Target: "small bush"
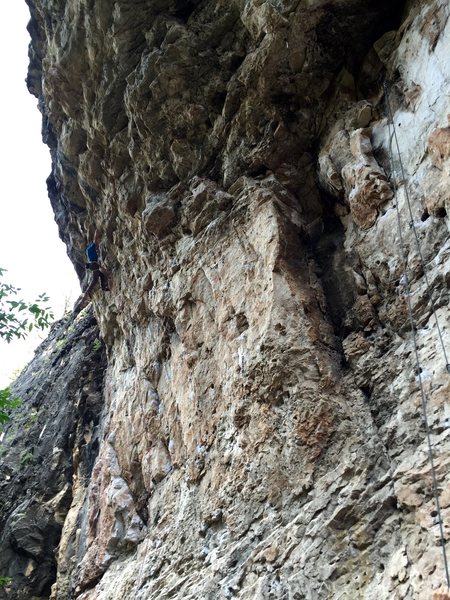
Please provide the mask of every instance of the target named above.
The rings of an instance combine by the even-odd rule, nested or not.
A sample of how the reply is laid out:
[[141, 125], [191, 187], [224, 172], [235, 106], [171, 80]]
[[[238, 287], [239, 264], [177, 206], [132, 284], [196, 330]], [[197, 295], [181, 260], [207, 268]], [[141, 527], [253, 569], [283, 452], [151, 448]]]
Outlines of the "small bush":
[[100, 339], [96, 338], [93, 343], [92, 347], [94, 352], [96, 352], [100, 350], [102, 346], [102, 342]]
[[33, 457], [33, 453], [25, 449], [21, 451], [19, 456], [20, 464], [23, 467], [30, 463], [32, 461]]

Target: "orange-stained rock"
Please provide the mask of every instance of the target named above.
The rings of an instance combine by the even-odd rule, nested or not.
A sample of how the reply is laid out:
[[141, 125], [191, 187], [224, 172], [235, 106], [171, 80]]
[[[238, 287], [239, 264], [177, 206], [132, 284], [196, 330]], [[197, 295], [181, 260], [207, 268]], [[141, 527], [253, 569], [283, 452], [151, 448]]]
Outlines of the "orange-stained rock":
[[[437, 167], [442, 168], [444, 164], [450, 157], [450, 126], [443, 128], [437, 128], [432, 131], [428, 138], [428, 149], [433, 165]], [[450, 115], [447, 115], [448, 119], [450, 123]]]
[[441, 591], [437, 591], [433, 593], [433, 600], [450, 600], [450, 591], [447, 587], [447, 589], [442, 589]]

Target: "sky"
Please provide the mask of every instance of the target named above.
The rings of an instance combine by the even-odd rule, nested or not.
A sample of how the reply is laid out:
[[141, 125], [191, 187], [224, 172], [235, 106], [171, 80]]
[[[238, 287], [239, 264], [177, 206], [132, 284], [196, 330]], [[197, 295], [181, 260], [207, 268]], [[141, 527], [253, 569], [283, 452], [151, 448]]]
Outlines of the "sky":
[[[7, 269], [4, 281], [21, 288], [21, 298], [31, 301], [45, 291], [50, 298], [50, 304], [57, 319], [62, 316], [66, 307], [71, 307], [80, 292], [78, 281], [71, 263], [67, 257], [65, 245], [60, 240], [48, 197], [45, 182], [51, 168], [49, 150], [41, 140], [41, 116], [37, 107], [37, 99], [29, 94], [25, 82], [27, 72], [29, 35], [26, 28], [29, 18], [29, 12], [24, 0], [0, 0], [0, 62], [2, 77], [0, 100], [0, 205], [0, 267]], [[28, 340], [9, 343], [0, 339], [0, 389], [8, 385], [12, 377], [32, 358], [35, 346], [45, 337], [46, 333], [32, 335]]]

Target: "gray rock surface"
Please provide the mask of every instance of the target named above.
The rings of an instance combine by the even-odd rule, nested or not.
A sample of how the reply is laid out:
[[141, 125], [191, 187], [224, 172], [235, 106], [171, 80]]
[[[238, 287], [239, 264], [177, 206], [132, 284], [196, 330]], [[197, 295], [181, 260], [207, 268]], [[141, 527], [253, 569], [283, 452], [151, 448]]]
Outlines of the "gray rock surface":
[[53, 325], [47, 340], [39, 347], [33, 360], [15, 382], [12, 389], [13, 395], [21, 400], [21, 406], [15, 411], [13, 420], [7, 424], [1, 434], [0, 451], [0, 573], [12, 579], [5, 589], [0, 589], [0, 598], [27, 600], [31, 598], [48, 598], [56, 575], [55, 553], [60, 541], [61, 531], [73, 500], [74, 481], [78, 478], [81, 485], [87, 485], [97, 453], [99, 441], [98, 425], [102, 404], [103, 376], [105, 365], [105, 350], [98, 346], [98, 329], [91, 311], [86, 311], [75, 320], [68, 317]]

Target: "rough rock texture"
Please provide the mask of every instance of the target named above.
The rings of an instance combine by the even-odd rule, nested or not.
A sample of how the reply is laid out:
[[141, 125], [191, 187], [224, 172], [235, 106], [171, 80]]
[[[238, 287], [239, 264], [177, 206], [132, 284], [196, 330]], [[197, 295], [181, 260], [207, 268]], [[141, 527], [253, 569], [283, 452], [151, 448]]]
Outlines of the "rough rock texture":
[[[446, 538], [450, 533], [448, 417], [450, 381], [435, 325], [437, 316], [445, 347], [449, 348], [448, 289], [450, 280], [448, 99], [450, 19], [446, 0], [397, 3], [356, 0], [146, 1], [30, 0], [32, 44], [28, 86], [39, 99], [54, 166], [47, 185], [60, 231], [81, 277], [83, 245], [97, 228], [102, 258], [110, 272], [111, 293], [96, 293], [92, 304], [107, 351], [100, 447], [87, 488], [74, 483], [73, 502], [63, 527], [52, 600], [176, 599], [426, 599], [445, 582], [418, 385], [420, 376], [425, 390]], [[384, 81], [388, 87], [404, 168], [391, 155]], [[408, 320], [408, 298], [414, 316], [421, 372], [417, 368]], [[396, 227], [399, 214], [403, 245]]]
[[11, 577], [11, 583], [0, 591], [0, 598], [27, 600], [31, 598], [48, 598], [56, 573], [55, 552], [59, 543], [62, 529], [71, 506], [83, 492], [89, 481], [99, 445], [99, 419], [102, 406], [103, 376], [105, 368], [105, 352], [98, 338], [98, 328], [90, 310], [75, 319], [69, 317], [55, 324], [46, 340], [39, 348], [34, 359], [22, 373], [13, 386], [13, 395], [22, 401], [13, 422], [6, 425], [0, 436], [0, 574]]

